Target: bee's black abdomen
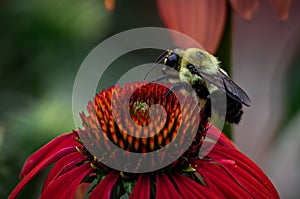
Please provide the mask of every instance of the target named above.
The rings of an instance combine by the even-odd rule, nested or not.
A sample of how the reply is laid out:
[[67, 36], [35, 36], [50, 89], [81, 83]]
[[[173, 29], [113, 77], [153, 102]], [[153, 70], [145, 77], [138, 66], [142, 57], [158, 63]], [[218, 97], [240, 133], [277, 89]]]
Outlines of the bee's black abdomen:
[[[225, 121], [229, 123], [233, 123], [238, 124], [240, 121], [243, 114], [242, 105], [241, 103], [228, 96], [226, 96], [226, 112]], [[211, 117], [211, 99], [208, 98], [204, 109], [204, 113], [206, 117]], [[214, 99], [217, 100], [219, 99]]]
[[209, 92], [207, 88], [204, 84], [199, 81], [196, 81], [192, 86], [192, 87], [197, 94], [197, 96], [201, 99], [207, 99], [209, 95]]
[[238, 102], [230, 97], [227, 96], [227, 103], [226, 112], [226, 116], [225, 120], [230, 123], [234, 123], [238, 124], [240, 122], [243, 112], [242, 108], [242, 104], [239, 102]]

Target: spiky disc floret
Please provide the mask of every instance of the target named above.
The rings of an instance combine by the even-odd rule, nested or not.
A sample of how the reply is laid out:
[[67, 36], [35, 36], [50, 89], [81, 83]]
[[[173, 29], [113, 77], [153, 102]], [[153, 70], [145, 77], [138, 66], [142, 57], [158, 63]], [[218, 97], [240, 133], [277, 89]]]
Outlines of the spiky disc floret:
[[[138, 153], [147, 153], [158, 150], [166, 146], [172, 141], [178, 147], [173, 151], [173, 155], [182, 154], [184, 144], [192, 138], [196, 136], [199, 124], [199, 108], [196, 106], [197, 102], [194, 98], [181, 94], [168, 93], [169, 88], [163, 85], [151, 83], [152, 84], [138, 83], [133, 84], [125, 84], [124, 87], [116, 86], [102, 92], [96, 95], [94, 102], [90, 102], [87, 108], [89, 116], [81, 112], [81, 117], [85, 128], [79, 133], [83, 143], [88, 144], [87, 148], [91, 148], [104, 156], [108, 153], [113, 155], [114, 151], [109, 145], [109, 141], [118, 147], [126, 151]], [[160, 105], [162, 108], [151, 108], [155, 105]], [[100, 160], [105, 157], [96, 157]], [[197, 139], [201, 139], [201, 136], [197, 136]], [[176, 138], [179, 132], [180, 137]], [[179, 103], [184, 101], [184, 105]], [[129, 110], [127, 112], [121, 110]]]

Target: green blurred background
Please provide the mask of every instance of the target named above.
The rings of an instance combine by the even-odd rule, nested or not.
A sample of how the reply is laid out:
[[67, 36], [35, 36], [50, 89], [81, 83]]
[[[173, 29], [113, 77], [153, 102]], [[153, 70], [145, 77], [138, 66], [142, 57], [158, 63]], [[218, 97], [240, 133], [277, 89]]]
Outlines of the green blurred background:
[[[26, 158], [33, 152], [58, 135], [69, 132], [75, 128], [72, 113], [72, 89], [77, 70], [88, 53], [98, 44], [106, 38], [121, 31], [137, 27], [152, 26], [163, 26], [154, 1], [141, 1], [137, 0], [123, 1], [117, 1], [116, 9], [112, 12], [105, 10], [103, 0], [89, 0], [85, 1], [73, 0], [45, 0], [11, 1], [5, 0], [0, 2], [0, 122], [0, 198], [6, 198], [13, 188], [19, 182], [18, 175]], [[276, 165], [278, 161], [277, 156], [272, 153], [274, 146], [282, 146], [277, 151], [286, 148], [288, 141], [281, 142], [284, 130], [299, 113], [300, 88], [299, 83], [300, 71], [299, 51], [300, 53], [299, 26], [283, 41], [289, 41], [279, 46], [284, 46], [282, 53], [275, 54], [269, 53], [269, 59], [276, 59], [277, 65], [285, 65], [285, 68], [279, 70], [277, 75], [275, 69], [258, 69], [251, 66], [246, 69], [239, 66], [245, 62], [250, 64], [252, 60], [263, 60], [261, 65], [266, 64], [261, 56], [255, 54], [255, 45], [265, 40], [255, 34], [261, 35], [266, 26], [255, 18], [252, 22], [246, 22], [234, 16], [233, 21], [233, 74], [242, 85], [249, 90], [250, 95], [255, 103], [252, 109], [247, 109], [241, 125], [237, 129], [244, 138], [237, 137], [238, 144], [242, 149], [267, 170], [267, 174], [275, 179], [285, 177], [286, 175], [278, 176], [276, 172], [283, 172]], [[264, 113], [260, 107], [267, 107], [260, 101], [261, 91], [270, 95], [264, 97], [270, 112], [265, 122], [255, 127], [259, 132], [271, 123], [274, 127], [262, 150], [269, 153], [260, 156], [259, 151], [252, 150], [256, 143], [249, 145], [249, 140], [253, 139], [252, 128], [256, 124], [257, 115]], [[46, 172], [43, 172], [25, 188], [19, 198], [36, 198]], [[273, 18], [268, 15], [275, 24], [289, 30], [289, 26], [295, 27], [295, 19], [300, 19], [295, 14], [297, 10], [294, 6], [291, 12], [291, 20], [285, 23], [278, 23], [274, 14]], [[280, 78], [280, 89], [272, 89], [276, 83], [272, 84], [264, 90], [259, 90], [259, 82], [257, 78], [264, 79], [272, 73], [270, 80], [278, 83]], [[266, 18], [267, 13], [272, 13], [271, 9], [264, 0], [257, 17]], [[257, 33], [244, 34], [243, 30], [254, 25]], [[280, 186], [280, 180], [274, 183], [284, 193], [292, 193], [284, 186]], [[151, 60], [154, 56], [137, 54], [139, 60]], [[260, 52], [267, 54], [277, 46], [269, 46]], [[230, 39], [222, 48], [230, 52], [231, 46]], [[272, 121], [272, 113], [280, 113], [278, 120]], [[287, 52], [289, 42], [298, 46]], [[283, 61], [277, 59], [279, 55], [290, 59]], [[280, 103], [273, 103], [276, 96], [281, 99]], [[274, 29], [280, 39], [281, 30]], [[299, 158], [294, 167], [300, 169]], [[107, 74], [108, 80], [114, 76], [112, 70], [111, 74]], [[299, 142], [295, 150], [300, 151]], [[295, 128], [296, 136], [300, 135]], [[272, 158], [266, 160], [265, 155]], [[276, 93], [275, 97], [269, 94]], [[248, 46], [253, 44], [253, 49]], [[295, 181], [300, 182], [300, 177]], [[257, 77], [258, 73], [263, 75]], [[266, 19], [265, 23], [270, 24]], [[296, 3], [296, 8], [300, 4]], [[292, 138], [295, 134], [291, 133]]]
[[[131, 1], [130, 3], [119, 1], [114, 12], [107, 11], [104, 7], [104, 2], [100, 0], [81, 1], [77, 0], [63, 0], [59, 1], [53, 0], [31, 0], [25, 1], [17, 0], [15, 1], [0, 1], [0, 8], [0, 138], [0, 198], [6, 198], [18, 181], [18, 175], [26, 158], [33, 152], [58, 135], [72, 131], [75, 127], [73, 122], [72, 109], [72, 91], [76, 73], [82, 62], [89, 52], [98, 44], [109, 36], [126, 29], [145, 26], [162, 26], [154, 2]], [[36, 198], [45, 172], [34, 180], [21, 194], [19, 198]]]

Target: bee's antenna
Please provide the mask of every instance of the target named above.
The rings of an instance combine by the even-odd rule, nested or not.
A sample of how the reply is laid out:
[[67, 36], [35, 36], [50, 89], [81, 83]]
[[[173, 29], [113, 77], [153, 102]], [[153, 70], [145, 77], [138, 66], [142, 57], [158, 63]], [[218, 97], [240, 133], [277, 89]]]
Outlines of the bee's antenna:
[[144, 81], [145, 80], [147, 76], [148, 76], [150, 72], [154, 70], [154, 68], [158, 66], [159, 64], [163, 63], [163, 61], [165, 57], [169, 51], [170, 50], [167, 50], [165, 51], [157, 58], [155, 62], [156, 64], [153, 65], [146, 73], [144, 77]]
[[156, 64], [154, 64], [146, 73], [143, 80], [145, 81], [145, 80], [149, 74], [153, 69], [159, 65], [158, 63]]

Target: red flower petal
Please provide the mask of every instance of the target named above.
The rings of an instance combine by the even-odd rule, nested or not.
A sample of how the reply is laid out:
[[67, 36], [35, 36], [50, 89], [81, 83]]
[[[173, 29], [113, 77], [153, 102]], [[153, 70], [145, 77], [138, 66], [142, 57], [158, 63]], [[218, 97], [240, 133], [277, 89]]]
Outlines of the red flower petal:
[[182, 196], [182, 198], [195, 199], [202, 198], [206, 198], [210, 199], [215, 198], [221, 198], [210, 190], [196, 182], [189, 178], [177, 173], [175, 173], [173, 178]]
[[145, 174], [141, 174], [143, 175], [140, 175], [131, 194], [130, 193], [129, 199], [140, 199], [138, 198], [149, 199], [150, 197], [150, 179], [149, 175]]
[[198, 161], [198, 167], [196, 167], [197, 172], [200, 173], [206, 182], [209, 188], [210, 189], [214, 192], [218, 193], [222, 192], [223, 196], [227, 197], [228, 198], [253, 198], [250, 194], [241, 187], [236, 181], [232, 179], [224, 169], [218, 165], [214, 164], [208, 161]]
[[166, 174], [162, 173], [158, 173], [156, 176], [156, 199], [172, 199], [177, 198], [175, 199], [180, 199], [182, 198], [176, 189], [171, 181]]
[[[236, 149], [236, 148], [229, 138], [227, 138], [225, 134], [224, 134], [218, 129], [212, 125], [208, 126], [207, 127], [208, 129], [206, 133], [206, 139], [207, 139], [202, 145], [199, 154], [201, 157], [205, 157], [206, 155], [210, 153], [210, 152], [214, 147], [217, 143], [217, 145], [229, 148]], [[213, 141], [210, 141], [211, 140]]]
[[74, 139], [77, 135], [73, 132], [71, 133], [62, 135], [54, 139], [41, 148], [29, 157], [24, 164], [23, 168], [20, 174], [20, 178], [26, 175], [38, 164], [46, 158], [48, 157], [46, 156], [51, 156], [60, 150], [67, 147], [72, 146], [78, 145], [78, 142]]
[[217, 161], [217, 162], [221, 164], [226, 171], [228, 172], [231, 177], [233, 177], [236, 182], [248, 192], [253, 196], [254, 196], [257, 198], [273, 198], [270, 194], [265, 192], [264, 190], [266, 190], [264, 186], [259, 182], [256, 182], [256, 179], [246, 171], [244, 169], [240, 167], [235, 164], [223, 164]]
[[76, 151], [76, 147], [74, 146], [70, 146], [72, 147], [69, 147], [62, 149], [49, 157], [47, 157], [37, 164], [22, 180], [15, 188], [12, 192], [9, 197], [11, 199], [15, 198], [18, 194], [31, 179], [37, 175], [37, 174], [48, 166], [62, 157], [68, 154]]
[[226, 137], [226, 135], [219, 130], [219, 129], [212, 125], [208, 128], [206, 135], [208, 135], [206, 136], [213, 140], [217, 141], [217, 143], [223, 146], [235, 149], [236, 148], [230, 139]]
[[[212, 152], [208, 156], [214, 159], [220, 159], [222, 158], [234, 160], [236, 164], [235, 166], [231, 165], [222, 164], [222, 165], [235, 179], [241, 183], [242, 183], [242, 179], [241, 178], [245, 176], [245, 173], [252, 177], [253, 182], [251, 183], [262, 184], [256, 186], [263, 186], [265, 190], [260, 190], [260, 192], [264, 191], [265, 192], [272, 198], [279, 198], [278, 194], [275, 188], [271, 182], [261, 169], [252, 161], [243, 154], [237, 150], [232, 149], [223, 147], [216, 145]], [[252, 187], [248, 187], [250, 185], [244, 184], [241, 185], [249, 188], [250, 191]], [[248, 182], [250, 179], [248, 176], [247, 178]]]
[[218, 192], [222, 191], [225, 196], [240, 197], [245, 197], [248, 195], [249, 198], [279, 198], [278, 194], [276, 190], [270, 181], [257, 165], [248, 158], [243, 154], [237, 150], [233, 148], [224, 147], [217, 143], [212, 150], [207, 156], [213, 160], [196, 160], [190, 161], [197, 166], [195, 166], [196, 169], [202, 176], [211, 190]]
[[[76, 164], [77, 164], [83, 160], [86, 159], [86, 156], [85, 156], [80, 153], [76, 151], [76, 152], [69, 154], [62, 158], [58, 161], [55, 164], [51, 169], [45, 181], [43, 186], [43, 190], [56, 178], [68, 171], [72, 168], [76, 166]], [[68, 169], [65, 168], [69, 167], [68, 168]]]
[[119, 174], [116, 172], [110, 172], [110, 173], [106, 175], [104, 179], [97, 185], [88, 198], [89, 199], [109, 199], [111, 195], [112, 190], [119, 177]]
[[[227, 5], [225, 0], [191, 0], [187, 2], [186, 1], [166, 0], [157, 0], [157, 4], [159, 13], [161, 17], [167, 28], [173, 29], [183, 33], [193, 38], [205, 48], [208, 52], [213, 53], [216, 51], [222, 36], [225, 24], [227, 9]], [[173, 36], [175, 41], [178, 46], [182, 48], [199, 47], [177, 38]]]
[[283, 21], [287, 19], [289, 15], [289, 11], [292, 0], [270, 0], [273, 7], [279, 18], [279, 19]]
[[40, 199], [51, 199], [56, 198], [73, 199], [76, 193], [76, 191], [78, 187], [81, 182], [87, 175], [93, 171], [94, 170], [90, 167], [90, 163], [86, 163], [76, 168], [61, 176], [55, 180], [51, 183], [49, 185], [42, 193], [40, 197]]
[[250, 20], [253, 16], [256, 11], [257, 11], [261, 1], [259, 0], [229, 0], [231, 6], [236, 13], [240, 16], [247, 20]]

